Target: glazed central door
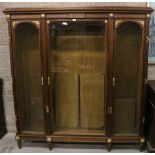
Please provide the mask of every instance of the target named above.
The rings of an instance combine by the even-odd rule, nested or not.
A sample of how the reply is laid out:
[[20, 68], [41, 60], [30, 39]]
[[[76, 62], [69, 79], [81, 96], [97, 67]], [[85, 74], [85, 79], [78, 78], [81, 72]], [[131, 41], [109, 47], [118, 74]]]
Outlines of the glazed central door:
[[106, 115], [105, 111], [106, 99], [106, 82], [107, 78], [106, 71], [106, 27], [104, 22], [95, 21], [95, 22], [87, 21], [81, 21], [76, 22], [72, 21], [67, 21], [63, 22], [51, 22], [48, 26], [49, 39], [48, 66], [48, 73], [50, 77], [51, 81], [49, 93], [50, 99], [50, 103], [52, 111], [51, 120], [52, 129], [55, 134], [98, 134], [105, 135]]

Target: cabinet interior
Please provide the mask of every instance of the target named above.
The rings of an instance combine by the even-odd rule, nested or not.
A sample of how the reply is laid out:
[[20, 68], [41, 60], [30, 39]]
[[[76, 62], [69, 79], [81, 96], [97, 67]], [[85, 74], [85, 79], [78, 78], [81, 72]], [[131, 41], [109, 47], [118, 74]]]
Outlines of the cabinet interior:
[[49, 70], [53, 85], [51, 88], [53, 93], [52, 95], [53, 97], [54, 120], [54, 133], [69, 133], [73, 134], [84, 133], [93, 134], [105, 133], [105, 106], [106, 64], [106, 38], [105, 25], [101, 22], [57, 22], [49, 24], [49, 38], [50, 50], [49, 54], [50, 60]]

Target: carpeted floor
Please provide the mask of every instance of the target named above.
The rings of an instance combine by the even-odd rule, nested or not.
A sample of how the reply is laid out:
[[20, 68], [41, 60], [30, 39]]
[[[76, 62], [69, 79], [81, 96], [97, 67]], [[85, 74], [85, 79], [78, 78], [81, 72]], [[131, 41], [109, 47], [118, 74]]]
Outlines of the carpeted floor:
[[[32, 142], [24, 141], [22, 144], [22, 149], [18, 149], [17, 144], [16, 146], [15, 134], [13, 133], [9, 133], [3, 137], [0, 141], [0, 153], [51, 153], [49, 152], [54, 153], [107, 153], [107, 148], [106, 150], [107, 145], [97, 144], [74, 144], [64, 143], [66, 144], [54, 143], [53, 145], [53, 149], [51, 150], [48, 149], [48, 147], [47, 143], [41, 142]], [[126, 153], [124, 152], [131, 153], [138, 153], [139, 151], [139, 145], [113, 145], [113, 147], [111, 151], [113, 153]], [[142, 151], [145, 152], [147, 152], [147, 150]]]

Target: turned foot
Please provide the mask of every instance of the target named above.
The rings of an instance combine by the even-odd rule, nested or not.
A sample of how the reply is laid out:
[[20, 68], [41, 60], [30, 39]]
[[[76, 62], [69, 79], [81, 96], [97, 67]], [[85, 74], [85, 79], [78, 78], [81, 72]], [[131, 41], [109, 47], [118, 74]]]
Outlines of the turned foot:
[[52, 150], [52, 142], [48, 142], [49, 151], [50, 150]]
[[112, 147], [111, 143], [110, 142], [107, 146], [108, 153], [109, 152], [110, 152]]
[[143, 137], [140, 142], [140, 151], [141, 153], [144, 149], [145, 139]]
[[49, 148], [49, 150], [52, 150], [52, 138], [51, 137], [47, 137], [47, 141]]
[[17, 145], [20, 150], [21, 148], [21, 138], [18, 136], [16, 136]]
[[110, 152], [112, 147], [112, 139], [110, 137], [107, 141], [107, 148], [108, 152]]
[[141, 153], [144, 149], [144, 143], [141, 143], [140, 146], [140, 151]]

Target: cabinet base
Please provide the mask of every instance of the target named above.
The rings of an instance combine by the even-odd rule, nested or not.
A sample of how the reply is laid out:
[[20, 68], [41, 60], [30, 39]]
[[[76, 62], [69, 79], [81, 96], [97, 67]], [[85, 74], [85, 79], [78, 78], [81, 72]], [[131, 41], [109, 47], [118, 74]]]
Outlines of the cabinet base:
[[110, 137], [92, 136], [84, 136], [66, 135], [47, 135], [49, 136], [44, 135], [26, 134], [21, 134], [20, 136], [16, 136], [17, 143], [19, 148], [21, 148], [21, 145], [22, 139], [25, 140], [40, 140], [45, 141], [49, 144], [48, 145], [50, 151], [52, 148], [52, 144], [56, 142], [74, 143], [99, 143], [106, 144], [108, 152], [110, 152], [113, 144], [136, 144], [140, 146], [140, 151], [142, 152], [144, 148], [145, 141], [143, 137], [135, 136], [116, 136]]
[[141, 153], [144, 149], [144, 143], [140, 143], [140, 151]]
[[49, 148], [49, 150], [52, 150], [52, 138], [49, 136], [47, 136], [47, 141]]
[[21, 142], [22, 144], [22, 140], [20, 136], [16, 135], [15, 139], [16, 138], [18, 148], [21, 149], [22, 145]]
[[107, 146], [107, 151], [110, 152], [112, 148], [112, 144], [110, 143], [108, 143]]

